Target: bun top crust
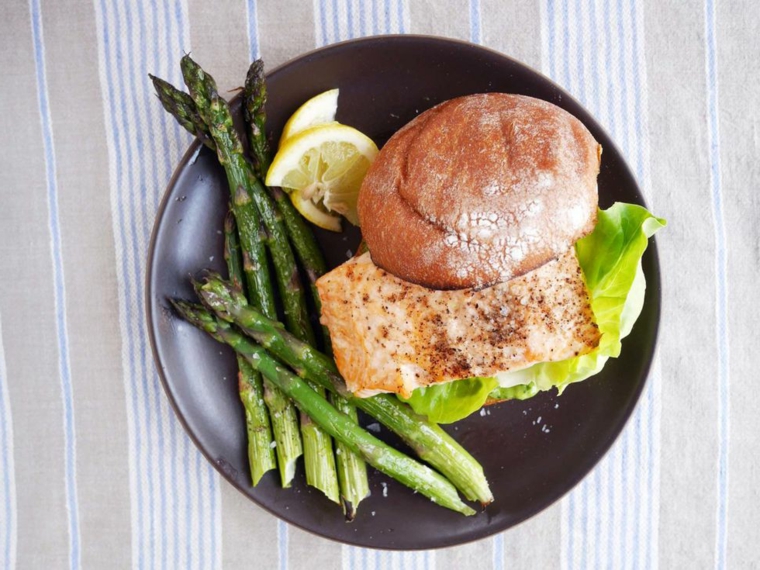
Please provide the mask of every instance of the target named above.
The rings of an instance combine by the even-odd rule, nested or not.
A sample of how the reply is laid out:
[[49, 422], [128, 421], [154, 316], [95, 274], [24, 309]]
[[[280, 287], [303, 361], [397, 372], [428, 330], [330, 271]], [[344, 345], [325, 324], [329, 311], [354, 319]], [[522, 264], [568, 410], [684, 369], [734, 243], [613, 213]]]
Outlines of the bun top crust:
[[526, 96], [492, 93], [451, 99], [423, 113], [397, 132], [384, 146], [365, 177], [359, 196], [358, 210], [362, 231], [374, 263], [401, 279], [435, 289], [480, 288], [512, 279], [555, 259], [595, 227], [598, 202], [596, 180], [600, 165], [601, 147], [578, 119], [553, 104]]

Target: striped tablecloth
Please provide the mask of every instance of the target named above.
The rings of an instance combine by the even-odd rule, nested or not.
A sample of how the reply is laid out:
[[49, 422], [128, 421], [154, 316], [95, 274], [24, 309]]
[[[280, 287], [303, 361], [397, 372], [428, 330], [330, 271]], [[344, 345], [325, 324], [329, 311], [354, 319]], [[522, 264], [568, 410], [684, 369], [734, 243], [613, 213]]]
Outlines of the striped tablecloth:
[[[380, 568], [756, 568], [760, 558], [760, 415], [757, 404], [760, 241], [760, 10], [752, 0], [715, 1], [385, 0], [228, 0], [11, 0], [3, 3], [0, 27], [0, 134], [0, 265], [0, 567], [21, 568]], [[455, 37], [490, 46], [543, 71], [582, 101], [619, 142], [655, 213], [671, 222], [658, 238], [664, 278], [664, 304], [658, 360], [637, 411], [611, 452], [571, 494], [532, 520], [495, 538], [438, 552], [391, 553], [345, 547], [291, 528], [241, 498], [197, 452], [172, 413], [160, 387], [147, 342], [143, 303], [146, 250], [156, 208], [172, 169], [191, 138], [168, 120], [151, 94], [147, 71], [180, 83], [178, 58], [189, 49], [228, 88], [238, 85], [252, 57], [261, 55], [271, 67], [312, 48], [359, 35], [417, 33]]]

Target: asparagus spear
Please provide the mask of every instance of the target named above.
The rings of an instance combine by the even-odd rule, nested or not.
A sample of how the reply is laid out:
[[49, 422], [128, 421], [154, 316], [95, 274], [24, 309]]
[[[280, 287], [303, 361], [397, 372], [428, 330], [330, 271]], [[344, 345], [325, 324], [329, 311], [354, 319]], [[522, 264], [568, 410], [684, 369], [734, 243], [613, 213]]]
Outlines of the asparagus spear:
[[[271, 445], [273, 441], [269, 416], [264, 400], [264, 391], [261, 377], [242, 356], [237, 354], [239, 394], [245, 410], [248, 441], [248, 454], [252, 483], [255, 487], [264, 473], [277, 467], [274, 450]], [[224, 256], [227, 263], [230, 280], [238, 288], [242, 290], [242, 279], [243, 273], [239, 241], [234, 216], [230, 210], [225, 218], [224, 229], [225, 234], [224, 251]]]
[[[281, 212], [287, 233], [309, 281], [311, 295], [318, 315], [321, 313], [321, 302], [316, 286], [316, 280], [326, 272], [327, 266], [313, 234], [286, 194], [280, 188], [269, 188], [269, 190]], [[264, 179], [270, 164], [269, 146], [265, 132], [266, 116], [265, 107], [267, 95], [263, 61], [259, 59], [252, 63], [247, 74], [243, 98], [243, 110], [255, 168], [260, 179]], [[365, 462], [346, 445], [339, 441], [336, 444], [337, 465], [343, 508], [348, 520], [353, 520], [359, 502], [369, 494], [369, 487]], [[340, 396], [330, 393], [327, 398], [337, 409], [350, 417], [358, 424], [357, 410]], [[323, 339], [326, 352], [330, 352], [329, 331], [323, 326]]]
[[342, 441], [377, 469], [424, 495], [440, 505], [468, 516], [475, 514], [474, 510], [461, 501], [454, 486], [442, 475], [389, 446], [358, 426], [349, 418], [338, 411], [297, 376], [286, 369], [263, 348], [250, 340], [226, 322], [212, 315], [202, 307], [176, 300], [172, 303], [184, 318], [216, 339], [231, 346], [239, 353], [245, 356], [252, 366], [277, 385], [310, 417], [332, 436]]
[[[241, 143], [234, 126], [228, 103], [218, 95], [214, 79], [202, 70], [187, 54], [181, 64], [184, 78], [200, 114], [204, 119], [216, 144], [220, 161], [228, 171], [233, 170], [243, 179], [261, 217], [266, 231], [268, 248], [272, 258], [280, 294], [284, 306], [285, 320], [290, 331], [306, 342], [314, 343], [315, 339], [308, 317], [308, 312], [303, 288], [300, 281], [294, 256], [290, 248], [279, 211], [261, 184], [256, 178], [250, 163], [245, 157]], [[338, 482], [331, 439], [302, 413], [301, 418], [301, 433], [303, 437], [307, 483], [323, 491], [328, 498], [340, 504]]]
[[484, 506], [494, 500], [480, 464], [440, 427], [413, 412], [411, 408], [394, 397], [386, 394], [381, 394], [368, 398], [357, 398], [349, 392], [338, 372], [332, 359], [287, 333], [280, 324], [271, 320], [246, 304], [244, 296], [232, 286], [217, 275], [208, 274], [204, 283], [196, 283], [196, 289], [202, 301], [224, 319], [237, 325], [279, 359], [289, 365], [301, 375], [335, 392], [391, 429], [416, 451], [419, 456], [449, 478], [468, 499], [480, 501]]

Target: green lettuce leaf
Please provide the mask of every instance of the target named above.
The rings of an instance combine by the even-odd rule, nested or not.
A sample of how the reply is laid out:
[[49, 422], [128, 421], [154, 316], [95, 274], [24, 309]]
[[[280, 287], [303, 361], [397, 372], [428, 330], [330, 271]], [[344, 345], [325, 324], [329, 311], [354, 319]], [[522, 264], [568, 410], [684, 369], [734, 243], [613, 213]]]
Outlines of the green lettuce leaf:
[[[576, 243], [576, 251], [590, 297], [591, 304], [601, 335], [599, 346], [590, 353], [561, 361], [540, 363], [516, 372], [499, 374], [498, 379], [466, 379], [416, 390], [408, 401], [417, 412], [428, 416], [433, 422], [448, 423], [457, 421], [478, 410], [488, 399], [525, 399], [540, 391], [556, 387], [561, 393], [567, 385], [583, 380], [599, 372], [610, 357], [617, 357], [621, 349], [621, 339], [629, 334], [643, 307], [646, 284], [641, 265], [641, 258], [652, 235], [667, 224], [665, 220], [655, 217], [641, 206], [616, 202], [609, 210], [599, 211], [597, 224], [593, 232]], [[488, 392], [489, 380], [496, 383]]]
[[499, 386], [496, 378], [469, 378], [414, 390], [411, 397], [407, 401], [417, 413], [427, 416], [432, 421], [438, 423], [451, 423], [467, 416], [481, 408], [492, 391]]

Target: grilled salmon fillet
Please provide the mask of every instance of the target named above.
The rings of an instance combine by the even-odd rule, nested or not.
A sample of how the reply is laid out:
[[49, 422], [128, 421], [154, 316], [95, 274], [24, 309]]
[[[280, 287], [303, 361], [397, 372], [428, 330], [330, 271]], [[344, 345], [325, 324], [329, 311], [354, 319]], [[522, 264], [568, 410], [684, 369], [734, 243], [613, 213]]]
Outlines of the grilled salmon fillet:
[[572, 247], [567, 253], [535, 270], [512, 280], [485, 289], [433, 290], [401, 280], [376, 266], [368, 253], [355, 257], [317, 280], [322, 307], [321, 323], [329, 328], [336, 363], [350, 390], [359, 396], [367, 397], [383, 391], [409, 397], [415, 388], [471, 377], [491, 377], [499, 373], [519, 370], [539, 362], [562, 360], [588, 352], [598, 345], [599, 334], [575, 252]]

